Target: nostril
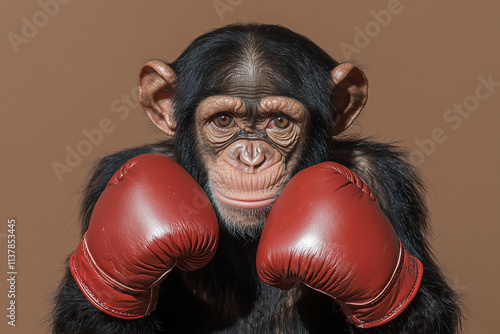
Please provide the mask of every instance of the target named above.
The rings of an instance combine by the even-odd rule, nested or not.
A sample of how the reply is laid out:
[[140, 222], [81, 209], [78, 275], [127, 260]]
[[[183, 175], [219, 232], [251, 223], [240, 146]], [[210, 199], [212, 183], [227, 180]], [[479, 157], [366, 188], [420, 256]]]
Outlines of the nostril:
[[248, 167], [250, 167], [250, 166], [247, 160], [246, 159], [242, 159], [242, 155], [240, 153], [238, 156], [238, 160], [244, 165]]

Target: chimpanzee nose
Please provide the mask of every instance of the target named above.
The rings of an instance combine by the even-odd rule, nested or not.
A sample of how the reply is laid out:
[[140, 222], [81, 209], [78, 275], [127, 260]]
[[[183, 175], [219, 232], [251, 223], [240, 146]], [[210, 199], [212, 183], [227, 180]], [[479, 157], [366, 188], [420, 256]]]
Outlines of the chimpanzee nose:
[[246, 172], [255, 173], [267, 168], [275, 162], [275, 153], [273, 148], [265, 142], [260, 140], [252, 141], [254, 140], [239, 140], [228, 148], [229, 153], [225, 160], [231, 164], [231, 165]]
[[255, 168], [262, 164], [265, 159], [265, 153], [262, 145], [257, 144], [253, 142], [249, 142], [247, 147], [246, 145], [244, 149], [242, 149], [239, 155], [239, 158], [242, 163], [250, 167], [254, 167]]

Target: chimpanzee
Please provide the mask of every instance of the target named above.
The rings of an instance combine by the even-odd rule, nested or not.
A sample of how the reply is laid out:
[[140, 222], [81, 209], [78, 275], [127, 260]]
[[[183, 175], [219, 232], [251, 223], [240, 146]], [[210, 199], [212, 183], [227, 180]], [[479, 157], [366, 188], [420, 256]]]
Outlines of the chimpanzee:
[[250, 24], [229, 25], [201, 35], [172, 63], [156, 60], [147, 61], [140, 74], [140, 99], [146, 114], [166, 136], [165, 141], [129, 149], [107, 156], [95, 166], [84, 193], [81, 212], [82, 240], [68, 261], [68, 269], [56, 295], [52, 317], [54, 333], [455, 333], [460, 330], [460, 311], [457, 294], [448, 285], [434, 261], [426, 239], [428, 215], [423, 198], [424, 186], [403, 150], [393, 145], [340, 135], [356, 118], [367, 101], [367, 81], [363, 72], [350, 62], [339, 63], [307, 38], [279, 25]]

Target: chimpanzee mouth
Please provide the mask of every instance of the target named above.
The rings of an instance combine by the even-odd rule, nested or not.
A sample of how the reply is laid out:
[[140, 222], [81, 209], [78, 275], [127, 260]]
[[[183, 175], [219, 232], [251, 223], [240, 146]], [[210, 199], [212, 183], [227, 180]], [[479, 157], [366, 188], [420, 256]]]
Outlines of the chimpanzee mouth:
[[248, 209], [253, 209], [263, 207], [273, 203], [277, 199], [277, 195], [272, 197], [263, 199], [249, 200], [233, 199], [221, 194], [218, 190], [213, 189], [212, 191], [214, 196], [221, 202], [231, 206]]

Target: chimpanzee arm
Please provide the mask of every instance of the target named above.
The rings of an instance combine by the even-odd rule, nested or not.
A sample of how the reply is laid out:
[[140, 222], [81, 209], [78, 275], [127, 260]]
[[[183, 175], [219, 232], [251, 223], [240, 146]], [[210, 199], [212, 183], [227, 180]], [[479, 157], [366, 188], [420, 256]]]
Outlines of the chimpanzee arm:
[[[112, 317], [102, 312], [89, 302], [83, 294], [73, 278], [67, 264], [67, 268], [54, 301], [55, 305], [52, 312], [53, 333], [61, 334], [66, 333], [82, 334], [87, 333], [104, 333], [108, 334], [115, 333], [160, 333], [160, 322], [153, 311], [150, 316], [135, 320], [124, 320]], [[156, 145], [149, 145], [116, 153], [104, 158], [97, 163], [92, 172], [84, 192], [81, 209], [82, 235], [87, 230], [92, 212], [99, 197], [112, 175], [125, 163], [132, 158], [138, 155], [158, 151]]]
[[[385, 325], [372, 329], [369, 333], [457, 333], [460, 329], [460, 319], [461, 315], [457, 295], [446, 281], [435, 262], [426, 238], [428, 230], [428, 214], [424, 199], [424, 188], [421, 180], [413, 166], [406, 161], [406, 153], [399, 148], [390, 144], [384, 144], [361, 140], [338, 141], [332, 159], [352, 169], [368, 183], [379, 201], [383, 210], [393, 225], [400, 239], [407, 250], [422, 262], [424, 269], [423, 278], [419, 292], [408, 308], [398, 317]], [[364, 332], [353, 327], [352, 333]]]

